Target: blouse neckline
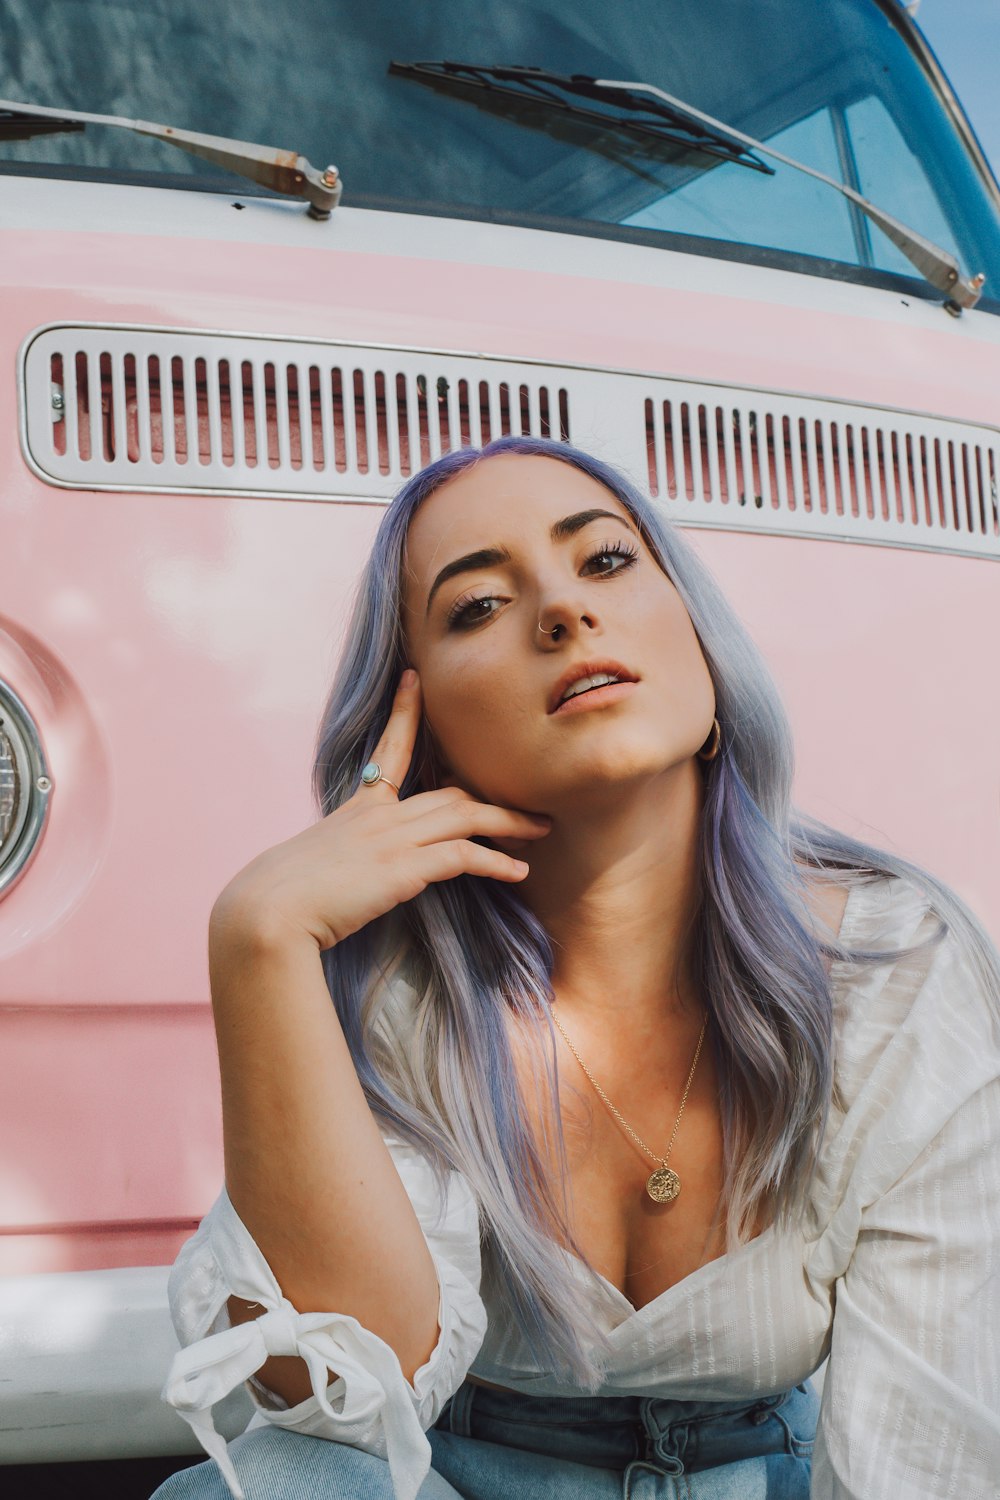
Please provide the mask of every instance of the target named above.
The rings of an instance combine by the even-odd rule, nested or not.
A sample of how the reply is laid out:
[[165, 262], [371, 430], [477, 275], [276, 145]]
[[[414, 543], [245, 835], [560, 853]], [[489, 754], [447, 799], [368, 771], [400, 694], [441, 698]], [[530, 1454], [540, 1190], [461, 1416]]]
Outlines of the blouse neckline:
[[[773, 1221], [762, 1232], [729, 1252], [716, 1256], [665, 1289], [638, 1309], [622, 1291], [599, 1272], [595, 1273], [605, 1292], [624, 1314], [623, 1320], [612, 1332], [616, 1335], [621, 1329], [657, 1315], [671, 1299], [689, 1295], [702, 1282], [718, 1275], [759, 1247], [767, 1246], [777, 1236], [778, 1224]], [[856, 883], [849, 886], [836, 941], [842, 946], [846, 942], [853, 945], [856, 927], [863, 904], [858, 897], [871, 888], [869, 884]], [[842, 972], [851, 968], [849, 960], [833, 959], [827, 980], [832, 990], [840, 986]], [[580, 1258], [566, 1251], [575, 1270], [584, 1278], [589, 1274]], [[799, 1230], [784, 1230], [784, 1237], [789, 1240], [802, 1237]]]

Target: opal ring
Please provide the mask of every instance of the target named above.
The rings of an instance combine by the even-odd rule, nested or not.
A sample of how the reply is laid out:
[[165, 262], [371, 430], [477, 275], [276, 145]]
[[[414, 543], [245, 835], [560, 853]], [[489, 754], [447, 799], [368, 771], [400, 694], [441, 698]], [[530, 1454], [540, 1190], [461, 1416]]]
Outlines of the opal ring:
[[398, 797], [401, 789], [384, 774], [381, 767], [377, 762], [371, 761], [364, 766], [361, 772], [361, 782], [363, 786], [370, 787], [383, 782], [394, 790]]

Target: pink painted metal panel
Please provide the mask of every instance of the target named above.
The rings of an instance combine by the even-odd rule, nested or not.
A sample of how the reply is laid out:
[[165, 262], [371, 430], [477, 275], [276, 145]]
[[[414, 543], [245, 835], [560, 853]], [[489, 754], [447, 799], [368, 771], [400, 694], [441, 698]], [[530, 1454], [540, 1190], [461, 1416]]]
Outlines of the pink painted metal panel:
[[[57, 778], [49, 829], [30, 874], [0, 904], [5, 1113], [19, 1134], [0, 1200], [0, 1272], [165, 1262], [209, 1204], [223, 1171], [203, 935], [212, 900], [240, 864], [309, 821], [309, 751], [354, 581], [380, 515], [378, 506], [61, 491], [30, 473], [15, 445], [14, 350], [31, 330], [51, 321], [103, 320], [407, 344], [647, 370], [995, 421], [1000, 340], [979, 321], [880, 320], [823, 307], [821, 282], [809, 307], [727, 293], [725, 269], [704, 261], [694, 290], [629, 278], [649, 261], [622, 245], [617, 280], [524, 267], [337, 250], [334, 234], [317, 250], [126, 234], [6, 231], [0, 274], [0, 428], [9, 438], [0, 448], [0, 671], [35, 712]], [[688, 533], [773, 664], [798, 735], [798, 801], [831, 821], [918, 859], [952, 882], [999, 936], [1000, 868], [997, 811], [1000, 702], [982, 687], [995, 676], [997, 572], [990, 562], [889, 548], [695, 530]]]
[[5, 1150], [0, 1172], [3, 1225], [0, 1234], [0, 1276], [31, 1271], [80, 1270], [120, 1264], [161, 1264], [164, 1251], [186, 1239], [218, 1189], [221, 1171], [221, 1127], [218, 1074], [210, 1013], [206, 1005], [67, 1008], [42, 1004], [3, 1015]]
[[622, 281], [597, 280], [568, 270], [518, 269], [345, 252], [195, 241], [186, 246], [183, 282], [179, 284], [175, 243], [137, 235], [73, 235], [74, 283], [66, 288], [66, 235], [7, 230], [0, 284], [19, 287], [17, 324], [26, 332], [52, 318], [100, 320], [113, 308], [114, 321], [239, 329], [254, 332], [471, 350], [732, 382], [995, 422], [996, 340], [983, 338], [971, 320], [957, 324], [942, 314], [937, 330], [809, 306], [806, 339], [802, 307], [736, 298], [724, 292], [726, 268], [708, 260], [704, 286], [693, 294], [628, 280], [628, 249], [622, 245]]

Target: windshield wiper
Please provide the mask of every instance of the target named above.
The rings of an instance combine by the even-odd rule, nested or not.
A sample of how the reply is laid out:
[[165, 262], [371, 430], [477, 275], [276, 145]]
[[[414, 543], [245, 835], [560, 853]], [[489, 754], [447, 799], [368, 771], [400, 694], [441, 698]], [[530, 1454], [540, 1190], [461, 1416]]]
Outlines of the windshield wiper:
[[[978, 303], [987, 277], [982, 273], [964, 279], [955, 257], [868, 200], [851, 187], [776, 150], [653, 85], [640, 81], [606, 80], [584, 75], [561, 76], [530, 67], [476, 67], [450, 61], [436, 64], [390, 64], [390, 71], [461, 85], [489, 88], [524, 100], [528, 98], [577, 113], [580, 108], [549, 94], [542, 86], [552, 83], [567, 92], [603, 100], [627, 109], [646, 109], [691, 133], [690, 146], [774, 174], [752, 153], [759, 153], [810, 176], [837, 190], [873, 221], [936, 290], [944, 294], [946, 310], [956, 316]], [[596, 111], [592, 114], [607, 123], [620, 123], [636, 130], [638, 122], [621, 121]], [[500, 79], [518, 82], [522, 88], [502, 88]], [[704, 143], [699, 145], [698, 129], [704, 133]], [[536, 85], [527, 93], [524, 84]], [[651, 122], [642, 128], [652, 130]]]
[[[983, 272], [964, 280], [954, 256], [883, 210], [849, 186], [766, 145], [730, 126], [721, 127], [743, 144], [834, 188], [858, 207], [892, 242], [936, 289], [945, 294], [945, 308], [958, 317], [964, 307], [974, 308], [980, 297], [987, 278]], [[624, 89], [649, 94], [670, 105], [679, 105], [680, 101], [656, 87], [647, 83], [609, 80], [594, 80], [596, 87], [613, 91]], [[709, 126], [719, 126], [720, 122], [688, 105], [681, 106]]]
[[121, 128], [164, 141], [278, 193], [308, 199], [310, 217], [327, 220], [342, 196], [342, 181], [335, 165], [320, 172], [298, 153], [211, 135], [197, 133], [144, 121], [0, 100], [0, 139], [25, 139], [33, 135], [79, 131], [91, 124]]
[[[724, 126], [708, 130], [685, 105], [649, 101], [625, 85], [612, 90], [586, 75], [562, 75], [533, 67], [517, 66], [488, 67], [451, 61], [424, 63], [406, 63], [390, 61], [388, 73], [412, 78], [425, 83], [477, 89], [525, 103], [531, 103], [606, 127], [620, 128], [637, 135], [699, 151], [771, 176], [775, 170], [746, 150]], [[588, 98], [630, 112], [624, 115], [589, 108], [557, 94], [556, 89], [571, 96]], [[633, 113], [648, 118], [632, 118]]]

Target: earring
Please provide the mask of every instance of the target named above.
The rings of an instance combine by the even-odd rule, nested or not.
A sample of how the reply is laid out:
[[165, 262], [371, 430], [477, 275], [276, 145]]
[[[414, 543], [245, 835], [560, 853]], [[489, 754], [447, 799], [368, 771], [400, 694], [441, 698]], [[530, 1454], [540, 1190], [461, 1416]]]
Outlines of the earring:
[[707, 747], [711, 741], [711, 748], [707, 754], [704, 747], [697, 752], [698, 758], [708, 762], [715, 759], [721, 746], [721, 730], [718, 719], [713, 720], [713, 729], [706, 743]]

